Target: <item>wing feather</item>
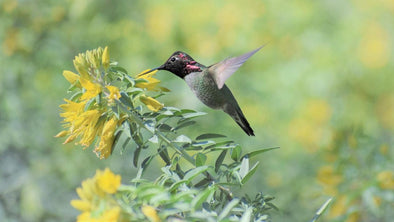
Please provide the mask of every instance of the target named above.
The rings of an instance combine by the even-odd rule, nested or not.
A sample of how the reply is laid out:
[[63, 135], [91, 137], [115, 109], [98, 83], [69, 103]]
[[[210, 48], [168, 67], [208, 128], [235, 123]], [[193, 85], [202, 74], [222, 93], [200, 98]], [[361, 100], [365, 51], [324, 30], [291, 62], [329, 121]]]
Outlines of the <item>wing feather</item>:
[[237, 57], [229, 58], [222, 61], [209, 67], [209, 73], [213, 76], [216, 83], [220, 90], [223, 86], [226, 80], [245, 62], [254, 54], [261, 49], [264, 45], [254, 50], [244, 54]]

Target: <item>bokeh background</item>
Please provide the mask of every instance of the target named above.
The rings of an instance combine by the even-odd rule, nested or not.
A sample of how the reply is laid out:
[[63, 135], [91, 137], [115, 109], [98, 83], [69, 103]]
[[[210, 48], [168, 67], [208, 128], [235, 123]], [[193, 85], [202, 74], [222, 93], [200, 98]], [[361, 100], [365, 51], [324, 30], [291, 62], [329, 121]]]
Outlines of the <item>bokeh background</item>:
[[[63, 103], [68, 83], [61, 75], [63, 70], [73, 70], [72, 59], [78, 53], [101, 46], [109, 46], [112, 60], [116, 60], [133, 75], [147, 68], [153, 68], [164, 62], [173, 51], [184, 50], [201, 63], [209, 65], [228, 57], [238, 55], [268, 43], [227, 81], [255, 131], [256, 137], [247, 137], [237, 125], [224, 113], [207, 109], [195, 98], [182, 80], [168, 73], [160, 72], [157, 77], [162, 80], [162, 85], [173, 91], [161, 99], [166, 105], [195, 109], [207, 112], [192, 129], [185, 133], [192, 136], [207, 132], [223, 133], [241, 144], [245, 150], [277, 146], [282, 148], [263, 155], [257, 159], [262, 163], [258, 172], [250, 182], [238, 192], [253, 195], [260, 191], [276, 197], [275, 203], [281, 211], [272, 213], [273, 221], [309, 221], [320, 205], [331, 196], [335, 200], [320, 221], [390, 221], [394, 215], [393, 153], [394, 139], [394, 0], [361, 1], [320, 0], [316, 1], [300, 0], [187, 1], [171, 0], [140, 1], [68, 0], [56, 1], [0, 0], [0, 221], [73, 221], [78, 213], [68, 202], [76, 197], [75, 190], [83, 179], [93, 176], [96, 169], [108, 166], [115, 172], [122, 174], [125, 183], [135, 176], [130, 154], [121, 155], [117, 152], [107, 160], [100, 160], [88, 149], [84, 151], [72, 145], [62, 145], [63, 140], [52, 138], [61, 128], [58, 106]], [[146, 177], [154, 178], [155, 171]]]

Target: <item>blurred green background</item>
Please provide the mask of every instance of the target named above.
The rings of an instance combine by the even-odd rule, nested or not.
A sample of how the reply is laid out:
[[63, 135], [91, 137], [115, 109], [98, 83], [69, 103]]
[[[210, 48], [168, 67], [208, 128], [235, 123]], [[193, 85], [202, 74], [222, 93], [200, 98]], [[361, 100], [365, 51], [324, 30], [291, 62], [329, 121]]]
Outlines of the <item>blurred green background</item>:
[[[394, 143], [394, 0], [365, 1], [357, 0], [346, 1], [332, 0], [309, 1], [305, 0], [290, 1], [278, 0], [210, 1], [206, 0], [194, 1], [159, 0], [151, 1], [87, 1], [68, 0], [58, 1], [0, 0], [0, 221], [73, 221], [78, 212], [68, 204], [71, 199], [76, 198], [75, 189], [83, 179], [93, 176], [96, 169], [108, 166], [115, 172], [122, 174], [123, 182], [127, 183], [135, 174], [130, 155], [117, 152], [107, 160], [99, 160], [91, 151], [68, 145], [62, 145], [63, 140], [52, 138], [61, 128], [58, 106], [63, 103], [69, 83], [61, 75], [63, 70], [73, 70], [72, 59], [78, 53], [101, 46], [109, 46], [111, 57], [133, 74], [162, 64], [174, 50], [186, 51], [196, 60], [206, 65], [249, 51], [263, 44], [269, 43], [227, 81], [255, 131], [256, 137], [247, 137], [237, 125], [224, 113], [207, 109], [195, 98], [182, 80], [163, 71], [156, 76], [173, 92], [161, 98], [166, 105], [200, 110], [208, 113], [187, 134], [193, 137], [204, 132], [224, 133], [250, 151], [257, 148], [277, 146], [282, 148], [262, 155], [258, 160], [262, 163], [257, 174], [241, 191], [253, 195], [260, 191], [275, 196], [280, 211], [272, 214], [274, 221], [308, 221], [327, 198], [333, 196], [335, 201], [320, 221], [389, 221], [394, 215], [393, 147]], [[155, 178], [154, 172], [146, 177]]]

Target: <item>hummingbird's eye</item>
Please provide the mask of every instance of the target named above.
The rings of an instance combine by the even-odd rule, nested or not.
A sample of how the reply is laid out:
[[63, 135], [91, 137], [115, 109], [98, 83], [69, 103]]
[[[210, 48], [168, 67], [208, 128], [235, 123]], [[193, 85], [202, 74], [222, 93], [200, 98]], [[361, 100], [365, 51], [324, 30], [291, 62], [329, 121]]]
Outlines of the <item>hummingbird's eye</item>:
[[173, 56], [170, 61], [173, 62], [176, 60], [175, 56], [174, 58]]

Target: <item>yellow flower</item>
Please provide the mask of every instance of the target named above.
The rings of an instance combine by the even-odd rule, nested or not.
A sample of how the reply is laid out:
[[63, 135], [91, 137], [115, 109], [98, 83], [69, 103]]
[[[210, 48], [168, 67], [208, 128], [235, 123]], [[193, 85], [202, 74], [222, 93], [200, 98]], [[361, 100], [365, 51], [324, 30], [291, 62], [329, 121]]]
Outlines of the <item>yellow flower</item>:
[[86, 89], [86, 92], [84, 92], [80, 99], [83, 100], [87, 100], [96, 97], [101, 91], [101, 86], [98, 84], [94, 83], [87, 79], [83, 78], [80, 79], [80, 80], [82, 87]]
[[121, 96], [120, 92], [118, 87], [114, 86], [106, 86], [106, 87], [110, 92], [110, 96], [109, 94], [108, 99], [111, 103], [114, 99], [119, 99]]
[[77, 217], [77, 222], [117, 222], [119, 219], [119, 217], [121, 209], [118, 207], [114, 207], [114, 208], [104, 211], [103, 214], [99, 215], [95, 215], [94, 213], [86, 212], [83, 213]]
[[90, 64], [92, 66], [97, 69], [100, 67], [101, 58], [102, 58], [103, 49], [100, 47], [98, 48], [93, 50], [89, 50], [86, 52], [86, 56], [87, 60]]
[[151, 97], [142, 95], [140, 97], [140, 101], [146, 105], [151, 111], [156, 112], [160, 110], [165, 106], [159, 102]]
[[79, 80], [80, 76], [70, 71], [66, 70], [64, 70], [63, 73], [63, 75], [67, 81], [73, 85], [74, 84]]
[[110, 61], [109, 52], [107, 45], [104, 49], [102, 56], [102, 64], [106, 70], [107, 69], [108, 69]]
[[97, 170], [96, 174], [93, 178], [89, 178], [83, 181], [81, 187], [77, 188], [76, 190], [80, 199], [76, 200], [72, 200], [70, 204], [75, 208], [83, 212], [77, 217], [77, 221], [84, 221], [111, 222], [115, 222], [119, 220], [121, 209], [115, 200], [113, 196], [108, 191], [115, 193], [120, 184], [121, 177], [118, 175], [114, 175], [108, 168], [103, 171]]
[[76, 69], [81, 76], [81, 77], [86, 79], [90, 79], [88, 69], [89, 71], [89, 66], [86, 60], [85, 54], [80, 53], [77, 57], [76, 55], [73, 61], [75, 69]]
[[115, 207], [113, 208], [108, 210], [104, 212], [104, 214], [100, 217], [100, 221], [105, 222], [116, 222], [118, 221], [121, 209], [119, 207]]
[[156, 209], [154, 207], [147, 205], [142, 206], [142, 209], [141, 209], [143, 213], [150, 221], [155, 222], [160, 222], [161, 220], [157, 213]]
[[79, 143], [77, 144], [80, 144], [86, 147], [90, 146], [94, 140], [96, 136], [97, 135], [101, 134], [103, 128], [104, 122], [105, 121], [99, 121], [99, 118], [101, 115], [100, 111], [94, 110], [98, 112], [94, 112], [90, 120], [91, 122], [88, 123], [88, 126], [84, 131]]
[[393, 171], [386, 170], [381, 172], [377, 175], [377, 179], [379, 187], [382, 189], [394, 190], [394, 176]]
[[114, 140], [115, 137], [114, 132], [115, 132], [118, 121], [115, 117], [113, 117], [105, 123], [103, 128], [99, 145], [95, 148], [94, 152], [101, 158], [99, 159], [106, 158], [110, 155], [112, 151], [112, 147]]
[[87, 211], [91, 211], [93, 208], [92, 201], [93, 203], [94, 196], [95, 196], [99, 195], [100, 190], [98, 190], [94, 178], [88, 178], [82, 182], [82, 186], [77, 188], [76, 190], [80, 200], [72, 200], [70, 204], [75, 208], [83, 212]]
[[318, 171], [317, 180], [324, 185], [335, 186], [339, 184], [342, 180], [342, 176], [334, 172], [334, 170], [332, 166], [329, 165], [321, 167]]
[[99, 188], [105, 192], [110, 194], [114, 194], [117, 190], [120, 185], [121, 181], [121, 179], [120, 175], [116, 175], [113, 173], [107, 168], [103, 171], [99, 171], [99, 169], [96, 173], [97, 184]]
[[157, 70], [154, 71], [150, 73], [145, 75], [140, 75], [149, 70], [146, 70], [138, 74], [136, 79], [144, 79], [148, 81], [146, 82], [140, 82], [135, 84], [135, 87], [146, 89], [150, 91], [154, 91], [156, 87], [160, 82], [161, 81], [152, 77], [157, 71]]
[[77, 143], [83, 145], [87, 147], [92, 143], [96, 135], [96, 134], [100, 132], [100, 126], [103, 124], [97, 124], [100, 116], [101, 116], [101, 112], [97, 110], [89, 110], [85, 112], [83, 111], [86, 104], [86, 102], [77, 103], [69, 100], [64, 100], [69, 103], [60, 105], [64, 112], [59, 115], [64, 118], [64, 123], [65, 121], [64, 127], [68, 128], [70, 129], [60, 132], [55, 136], [58, 137], [69, 135], [64, 144], [68, 143], [74, 140], [79, 136], [82, 136], [81, 140]]
[[328, 216], [330, 217], [328, 218], [335, 218], [344, 214], [345, 212], [346, 214], [348, 199], [347, 201], [347, 197], [345, 195], [341, 195], [336, 199], [331, 208]]

